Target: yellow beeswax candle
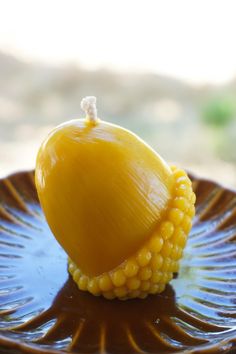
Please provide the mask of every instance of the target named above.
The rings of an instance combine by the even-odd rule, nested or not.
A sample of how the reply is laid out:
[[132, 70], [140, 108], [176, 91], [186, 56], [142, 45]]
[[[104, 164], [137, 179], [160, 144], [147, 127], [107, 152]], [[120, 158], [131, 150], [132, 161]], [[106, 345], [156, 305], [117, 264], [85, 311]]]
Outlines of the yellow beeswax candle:
[[96, 101], [95, 97], [86, 97], [81, 105], [86, 112], [86, 118], [69, 121], [55, 128], [42, 144], [37, 157], [35, 179], [40, 202], [51, 230], [69, 256], [69, 270], [81, 290], [87, 290], [96, 295], [103, 295], [109, 299], [116, 297], [123, 299], [134, 297], [144, 297], [148, 294], [162, 291], [174, 272], [178, 270], [178, 261], [181, 256], [191, 224], [191, 219], [194, 214], [194, 204], [195, 198], [191, 187], [191, 183], [184, 171], [169, 167], [158, 154], [134, 134], [123, 128], [103, 121], [97, 118]]

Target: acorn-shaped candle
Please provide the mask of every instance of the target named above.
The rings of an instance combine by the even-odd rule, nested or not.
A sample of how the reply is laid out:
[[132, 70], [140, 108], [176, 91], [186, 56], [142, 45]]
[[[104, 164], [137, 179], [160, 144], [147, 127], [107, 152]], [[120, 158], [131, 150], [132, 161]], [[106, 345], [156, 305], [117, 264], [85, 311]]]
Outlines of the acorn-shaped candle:
[[116, 298], [125, 299], [138, 297], [143, 298], [150, 294], [160, 293], [178, 270], [181, 256], [189, 233], [194, 212], [195, 195], [192, 190], [190, 179], [184, 171], [176, 167], [169, 167], [158, 154], [136, 135], [121, 127], [100, 120], [97, 116], [95, 97], [87, 97], [80, 103], [86, 114], [86, 118], [73, 120], [60, 125], [53, 130], [42, 144], [37, 157], [35, 178], [39, 199], [47, 221], [54, 235], [68, 255], [68, 269], [79, 289], [111, 299]]

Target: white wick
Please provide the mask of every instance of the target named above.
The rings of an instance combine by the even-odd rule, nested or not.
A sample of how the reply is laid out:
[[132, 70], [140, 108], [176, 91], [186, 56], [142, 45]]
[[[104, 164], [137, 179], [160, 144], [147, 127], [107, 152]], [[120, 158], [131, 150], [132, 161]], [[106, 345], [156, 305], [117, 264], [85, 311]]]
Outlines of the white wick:
[[86, 114], [86, 118], [91, 122], [93, 122], [93, 123], [97, 121], [97, 114], [96, 101], [96, 97], [92, 96], [88, 96], [84, 98], [83, 98], [81, 102], [81, 106], [82, 110], [84, 110]]

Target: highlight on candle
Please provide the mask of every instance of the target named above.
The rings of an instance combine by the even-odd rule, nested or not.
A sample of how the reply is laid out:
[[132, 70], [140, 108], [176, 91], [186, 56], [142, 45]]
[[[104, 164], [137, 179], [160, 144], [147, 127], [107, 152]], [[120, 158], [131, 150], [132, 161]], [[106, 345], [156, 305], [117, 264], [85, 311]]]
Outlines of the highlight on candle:
[[178, 272], [180, 262], [192, 224], [192, 219], [195, 213], [195, 195], [192, 190], [191, 182], [184, 170], [174, 166], [170, 166], [149, 146], [135, 134], [119, 126], [104, 121], [97, 116], [96, 98], [91, 96], [83, 99], [80, 105], [86, 114], [85, 118], [68, 121], [55, 128], [43, 142], [37, 155], [35, 178], [39, 199], [47, 221], [54, 235], [68, 255], [68, 269], [79, 289], [97, 296], [101, 295], [108, 299], [118, 298], [123, 300], [133, 298], [144, 298], [149, 294], [161, 293], [172, 278], [174, 273]]

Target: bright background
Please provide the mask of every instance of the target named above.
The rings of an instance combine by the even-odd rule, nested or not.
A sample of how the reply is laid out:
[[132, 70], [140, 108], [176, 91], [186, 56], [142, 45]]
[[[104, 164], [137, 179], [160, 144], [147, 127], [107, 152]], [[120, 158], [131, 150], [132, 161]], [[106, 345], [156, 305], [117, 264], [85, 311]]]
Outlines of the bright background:
[[99, 116], [133, 130], [155, 148], [165, 159], [178, 163], [200, 175], [212, 178], [229, 186], [236, 187], [236, 19], [236, 0], [175, 0], [125, 0], [114, 1], [108, 0], [42, 0], [37, 2], [30, 0], [0, 0], [0, 176], [5, 175], [19, 169], [33, 168], [39, 144], [52, 127], [68, 119], [75, 118], [83, 115], [80, 109], [80, 99], [87, 95], [97, 95]]

